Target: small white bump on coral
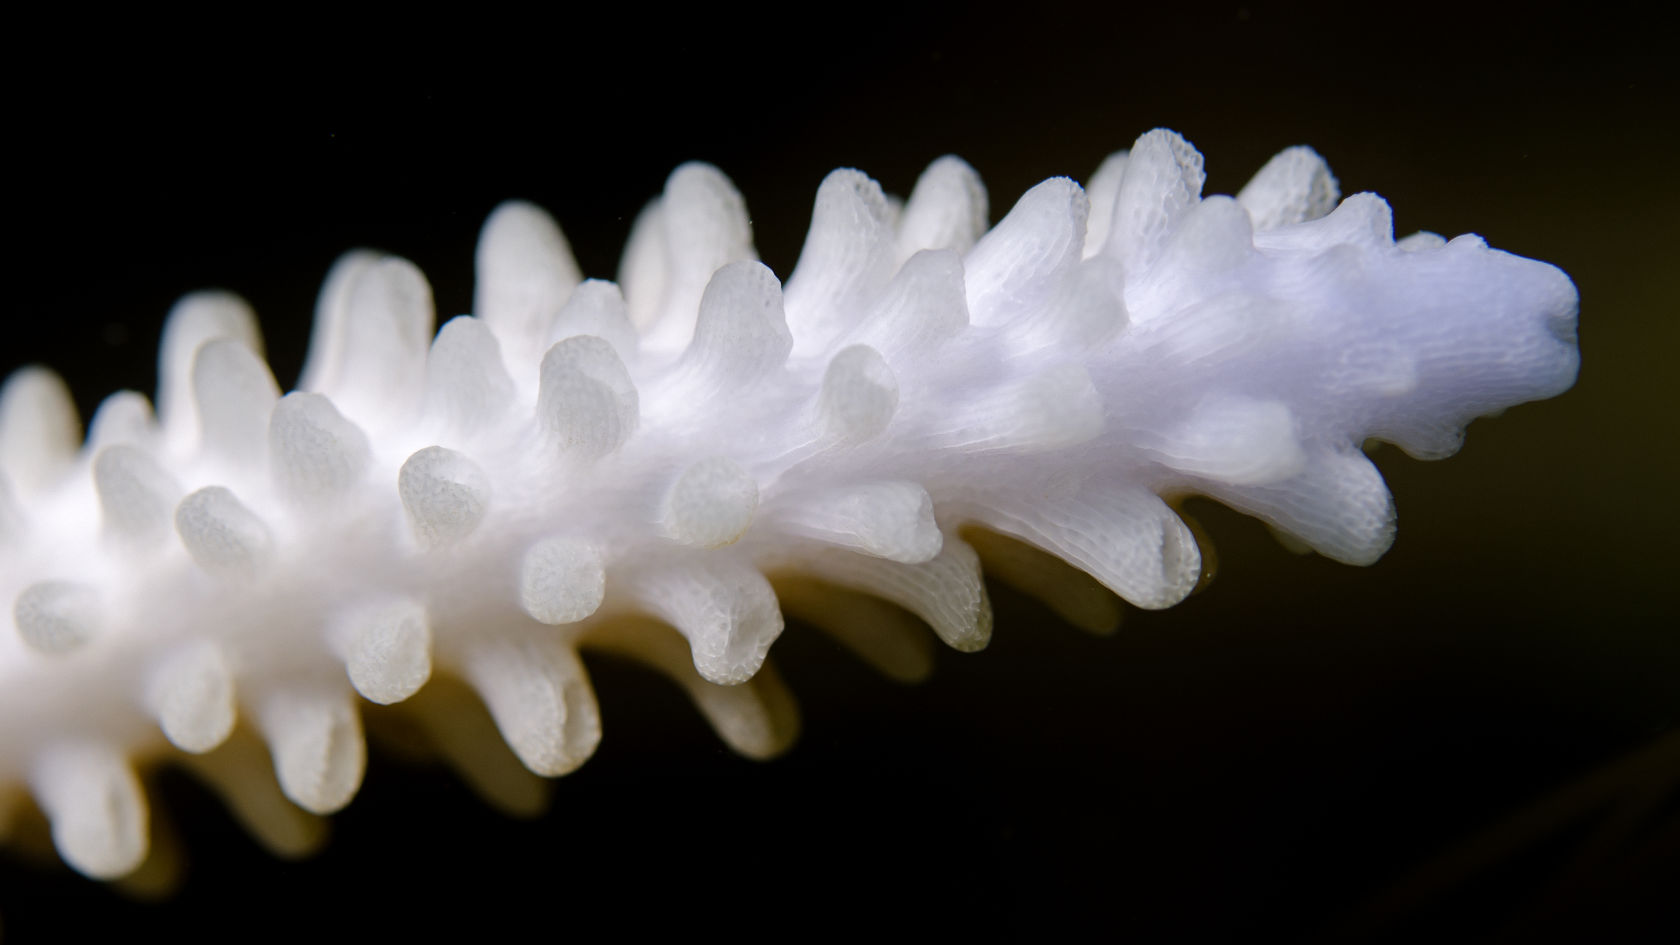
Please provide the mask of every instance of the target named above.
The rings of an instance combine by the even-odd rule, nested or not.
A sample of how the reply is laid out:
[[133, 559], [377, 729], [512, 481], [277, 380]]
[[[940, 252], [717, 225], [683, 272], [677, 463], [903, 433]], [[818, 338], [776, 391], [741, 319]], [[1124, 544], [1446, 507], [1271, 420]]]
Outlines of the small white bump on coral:
[[520, 605], [529, 616], [543, 624], [558, 625], [575, 623], [592, 615], [599, 607], [605, 594], [606, 578], [602, 558], [598, 550], [586, 541], [558, 536], [539, 540], [525, 552], [520, 567]]
[[485, 515], [491, 497], [489, 477], [480, 466], [464, 454], [439, 446], [430, 446], [417, 451], [404, 462], [397, 476], [398, 492], [416, 538], [428, 548], [444, 546], [460, 541], [475, 530]]
[[254, 722], [271, 747], [274, 766], [283, 794], [304, 809], [319, 814], [335, 812], [349, 802], [360, 784], [365, 764], [365, 743], [361, 728], [359, 712], [341, 686], [299, 685], [288, 681], [257, 698], [253, 707]]
[[716, 548], [733, 543], [747, 531], [758, 504], [759, 490], [751, 475], [734, 462], [722, 457], [708, 457], [689, 465], [679, 473], [667, 492], [662, 508], [662, 519], [667, 537], [678, 543], [700, 548]]
[[816, 493], [787, 496], [776, 523], [791, 534], [803, 534], [826, 544], [853, 549], [869, 555], [910, 564], [925, 562], [940, 552], [943, 539], [936, 522], [932, 499], [921, 485], [903, 480], [846, 485]]
[[68, 741], [48, 746], [33, 761], [29, 784], [36, 800], [51, 821], [54, 845], [69, 865], [94, 879], [111, 879], [123, 876], [140, 865], [147, 849], [149, 812], [134, 773], [120, 752], [109, 746]]
[[600, 722], [593, 692], [575, 650], [563, 641], [514, 631], [474, 642], [460, 668], [484, 700], [504, 738], [526, 767], [541, 776], [557, 776], [575, 769], [592, 754], [600, 738]]
[[62, 654], [80, 648], [99, 634], [104, 623], [103, 609], [97, 590], [84, 584], [69, 581], [49, 580], [30, 585], [17, 595], [12, 617], [18, 634], [27, 646], [41, 654]]
[[173, 510], [181, 496], [181, 488], [173, 476], [142, 448], [120, 443], [98, 450], [92, 465], [92, 474], [101, 509], [107, 543], [143, 552], [157, 546], [171, 535]]
[[165, 656], [153, 671], [147, 687], [147, 702], [164, 734], [172, 744], [184, 751], [197, 754], [209, 751], [222, 744], [232, 731], [236, 720], [233, 673], [220, 646], [209, 640], [198, 640], [180, 646]]
[[400, 598], [371, 605], [348, 614], [340, 630], [340, 655], [344, 659], [348, 676], [355, 689], [370, 702], [385, 705], [401, 702], [413, 695], [429, 680], [431, 673], [431, 634], [425, 609], [421, 602], [412, 598]]
[[69, 392], [51, 371], [26, 367], [0, 388], [0, 590], [11, 624], [0, 631], [0, 718], [28, 721], [0, 729], [0, 788], [25, 786], [47, 817], [64, 860], [94, 878], [123, 876], [146, 857], [148, 814], [134, 766], [172, 758], [201, 775], [267, 848], [294, 856], [320, 843], [322, 815], [344, 806], [360, 786], [366, 753], [358, 699], [396, 706], [495, 805], [527, 813], [543, 803], [542, 781], [583, 764], [600, 740], [602, 723], [580, 650], [627, 655], [675, 681], [735, 751], [760, 759], [787, 748], [799, 713], [768, 656], [788, 613], [810, 620], [894, 679], [921, 679], [933, 665], [926, 627], [959, 651], [984, 648], [994, 627], [981, 565], [1095, 633], [1114, 628], [1121, 598], [1146, 609], [1172, 606], [1202, 580], [1202, 555], [1190, 527], [1163, 498], [1202, 493], [1260, 518], [1291, 541], [1350, 564], [1372, 563], [1394, 538], [1393, 500], [1360, 445], [1377, 437], [1427, 459], [1451, 454], [1470, 418], [1564, 391], [1576, 376], [1575, 289], [1558, 269], [1489, 249], [1478, 237], [1392, 236], [1388, 205], [1368, 193], [1343, 199], [1325, 162], [1307, 147], [1281, 152], [1234, 198], [1202, 195], [1202, 156], [1176, 133], [1157, 130], [1102, 163], [1087, 188], [1061, 177], [1033, 187], [988, 231], [988, 196], [973, 169], [953, 156], [934, 161], [902, 204], [857, 170], [834, 171], [818, 189], [808, 243], [785, 283], [757, 260], [743, 198], [716, 167], [684, 164], [636, 220], [617, 284], [583, 277], [559, 228], [539, 207], [512, 201], [493, 212], [479, 237], [475, 313], [437, 324], [427, 281], [409, 262], [365, 250], [348, 253], [328, 273], [299, 390], [283, 396], [264, 360], [253, 312], [227, 292], [197, 292], [174, 306], [162, 336], [156, 418], [142, 395], [120, 391], [99, 408], [83, 446]]
[[577, 336], [555, 344], [542, 358], [537, 406], [544, 428], [561, 454], [582, 461], [594, 460], [616, 449], [634, 433], [639, 419], [639, 395], [624, 365], [607, 341], [591, 336]]
[[207, 573], [222, 577], [255, 579], [264, 571], [273, 553], [273, 539], [269, 528], [228, 489], [221, 486], [208, 486], [187, 496], [176, 508], [175, 525], [182, 545], [195, 562]]

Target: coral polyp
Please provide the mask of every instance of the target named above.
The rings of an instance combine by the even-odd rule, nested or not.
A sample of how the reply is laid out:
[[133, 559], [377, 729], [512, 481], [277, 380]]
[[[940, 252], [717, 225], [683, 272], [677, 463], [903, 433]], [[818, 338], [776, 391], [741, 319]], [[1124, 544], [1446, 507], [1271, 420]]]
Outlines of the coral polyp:
[[[1394, 539], [1394, 503], [1362, 444], [1378, 438], [1423, 459], [1451, 455], [1471, 418], [1567, 390], [1577, 373], [1575, 287], [1557, 268], [1490, 249], [1478, 237], [1393, 236], [1388, 204], [1368, 193], [1343, 198], [1323, 159], [1305, 147], [1279, 153], [1234, 197], [1202, 196], [1202, 156], [1178, 135], [1157, 129], [1103, 163], [1086, 187], [1060, 177], [1031, 188], [992, 229], [979, 176], [955, 157], [935, 161], [901, 202], [857, 170], [836, 170], [819, 187], [807, 244], [785, 283], [757, 259], [743, 199], [715, 167], [685, 164], [635, 223], [617, 284], [583, 278], [558, 227], [541, 209], [515, 201], [495, 210], [480, 235], [474, 313], [437, 325], [429, 285], [411, 263], [363, 250], [345, 255], [327, 276], [299, 389], [285, 395], [264, 361], [254, 315], [235, 295], [205, 292], [181, 300], [164, 330], [155, 410], [133, 391], [110, 396], [91, 419], [85, 443], [63, 382], [39, 367], [14, 373], [0, 396], [0, 598], [11, 602], [0, 667], [0, 825], [27, 793], [47, 816], [60, 855], [83, 874], [112, 879], [138, 868], [148, 849], [148, 813], [135, 766], [185, 758], [270, 848], [290, 852], [313, 842], [312, 820], [351, 801], [365, 766], [360, 700], [399, 705], [491, 800], [516, 809], [531, 803], [530, 780], [575, 770], [596, 748], [602, 725], [579, 650], [617, 652], [676, 679], [730, 747], [751, 758], [776, 755], [798, 731], [797, 711], [768, 658], [788, 613], [808, 619], [895, 678], [925, 673], [924, 625], [956, 650], [983, 649], [993, 629], [982, 568], [1096, 630], [1114, 620], [1114, 595], [1141, 608], [1171, 607], [1198, 585], [1203, 552], [1172, 500], [1211, 496], [1338, 562], [1371, 564]], [[498, 755], [484, 711], [528, 773]]]

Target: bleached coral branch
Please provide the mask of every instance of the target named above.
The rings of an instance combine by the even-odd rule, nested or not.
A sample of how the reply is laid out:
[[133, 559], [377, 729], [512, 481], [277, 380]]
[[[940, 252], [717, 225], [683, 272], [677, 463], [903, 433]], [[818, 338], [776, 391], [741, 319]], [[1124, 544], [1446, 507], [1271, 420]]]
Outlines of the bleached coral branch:
[[[797, 728], [792, 702], [766, 658], [789, 609], [827, 628], [893, 676], [914, 677], [922, 659], [900, 615], [850, 591], [883, 598], [918, 616], [956, 649], [983, 648], [992, 629], [980, 563], [1047, 596], [1077, 586], [1062, 561], [1139, 607], [1170, 607], [1196, 586], [1202, 554], [1166, 498], [1202, 493], [1254, 515], [1333, 559], [1367, 565], [1393, 540], [1393, 502], [1360, 445], [1375, 436], [1427, 459], [1452, 454], [1470, 418], [1567, 389], [1576, 375], [1575, 289], [1559, 269], [1489, 249], [1478, 237], [1393, 239], [1388, 205], [1368, 193], [1342, 200], [1323, 160], [1305, 147], [1282, 152], [1235, 197], [1202, 197], [1202, 157], [1177, 134], [1155, 130], [1103, 164], [1087, 190], [1064, 178], [1038, 184], [989, 232], [985, 193], [972, 169], [952, 157], [934, 162], [902, 205], [857, 171], [836, 171], [821, 184], [804, 253], [785, 286], [756, 259], [742, 198], [715, 168], [682, 166], [633, 229], [619, 285], [583, 279], [557, 226], [535, 206], [511, 202], [493, 213], [479, 241], [476, 313], [435, 329], [429, 285], [411, 263], [362, 251], [344, 256], [328, 277], [300, 390], [283, 396], [261, 357], [253, 313], [234, 296], [204, 292], [178, 304], [162, 339], [157, 422], [138, 394], [114, 394], [93, 418], [85, 445], [63, 384], [43, 369], [19, 371], [0, 394], [0, 597], [14, 603], [0, 643], [0, 786], [25, 785], [49, 817], [64, 859], [92, 877], [122, 876], [145, 857], [147, 811], [131, 765], [184, 751], [271, 847], [294, 850], [313, 834], [248, 765], [260, 736], [285, 799], [318, 814], [347, 804], [360, 782], [365, 753], [356, 696], [405, 706], [493, 799], [518, 808], [531, 796], [520, 776], [486, 755], [482, 708], [452, 685], [426, 685], [435, 670], [466, 680], [525, 767], [543, 776], [570, 772], [593, 752], [601, 728], [579, 647], [627, 653], [679, 681], [732, 748], [755, 757], [779, 752]], [[1080, 611], [1089, 624], [1109, 619], [1101, 604]]]

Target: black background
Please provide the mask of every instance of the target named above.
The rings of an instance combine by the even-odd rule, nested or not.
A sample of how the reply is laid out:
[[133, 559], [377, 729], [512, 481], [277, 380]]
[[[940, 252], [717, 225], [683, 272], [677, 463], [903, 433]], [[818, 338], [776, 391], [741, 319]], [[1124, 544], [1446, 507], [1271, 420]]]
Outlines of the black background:
[[[681, 933], [714, 930], [747, 938], [919, 934], [1027, 940], [1074, 932], [1112, 938], [1477, 939], [1673, 933], [1680, 838], [1680, 750], [1575, 813], [1562, 807], [1492, 846], [1477, 835], [1629, 754], [1676, 738], [1680, 660], [1670, 585], [1676, 562], [1675, 285], [1675, 84], [1653, 27], [1610, 10], [1493, 12], [1415, 4], [1379, 12], [1214, 4], [1183, 12], [1077, 8], [844, 7], [810, 14], [620, 9], [547, 21], [287, 19], [283, 22], [19, 24], [6, 74], [9, 256], [2, 367], [45, 362], [65, 375], [85, 416], [112, 389], [153, 389], [156, 340], [168, 305], [186, 290], [221, 285], [254, 302], [281, 383], [297, 376], [318, 279], [341, 250], [367, 244], [408, 256], [431, 277], [442, 318], [469, 310], [475, 231], [495, 202], [519, 195], [552, 210], [589, 276], [611, 277], [632, 216], [684, 159], [713, 161], [742, 189], [765, 261], [784, 279], [795, 260], [817, 183], [833, 166], [859, 166], [901, 195], [937, 155], [959, 153], [986, 179], [996, 220], [1027, 186], [1053, 174], [1085, 179], [1105, 155], [1160, 124], [1180, 130], [1207, 156], [1209, 193], [1232, 193], [1277, 149], [1308, 142], [1328, 158], [1346, 193], [1372, 189], [1394, 204], [1397, 231], [1479, 232], [1494, 246], [1561, 265], [1581, 289], [1583, 370], [1573, 392], [1474, 425], [1461, 455], [1439, 465], [1378, 451], [1402, 524], [1394, 550], [1369, 570], [1288, 554], [1256, 524], [1204, 501], [1190, 506], [1212, 533], [1222, 569], [1211, 589], [1166, 613], [1131, 612], [1117, 637], [1083, 637], [1028, 600], [995, 586], [996, 640], [983, 655], [941, 653], [934, 679], [910, 689], [878, 679], [815, 631], [794, 625], [774, 651], [804, 710], [803, 739], [780, 761], [753, 764], [726, 752], [674, 690], [631, 666], [590, 658], [607, 734], [594, 760], [557, 784], [551, 813], [530, 823], [492, 813], [449, 775], [380, 754], [324, 854], [297, 864], [269, 860], [199, 786], [169, 770], [155, 782], [192, 859], [177, 895], [142, 903], [62, 870], [0, 860], [0, 920], [12, 942], [68, 941], [115, 930], [193, 941], [223, 937]], [[1487, 862], [1459, 872], [1437, 864], [1455, 849]]]

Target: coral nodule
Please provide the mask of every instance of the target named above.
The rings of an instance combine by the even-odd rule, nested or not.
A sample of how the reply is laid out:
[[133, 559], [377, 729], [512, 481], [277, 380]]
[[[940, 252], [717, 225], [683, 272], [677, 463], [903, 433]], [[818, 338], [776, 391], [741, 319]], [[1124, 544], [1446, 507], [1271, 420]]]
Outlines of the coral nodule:
[[820, 184], [807, 243], [785, 285], [756, 258], [743, 199], [715, 167], [685, 164], [635, 223], [617, 283], [582, 279], [560, 229], [534, 205], [504, 203], [483, 226], [474, 312], [437, 329], [429, 285], [408, 261], [361, 250], [342, 257], [322, 288], [309, 357], [296, 391], [283, 395], [265, 362], [252, 310], [228, 293], [195, 293], [174, 307], [162, 336], [156, 411], [136, 392], [114, 393], [94, 415], [84, 444], [66, 386], [48, 370], [25, 367], [0, 392], [0, 591], [10, 622], [0, 655], [0, 836], [33, 797], [63, 858], [89, 877], [123, 877], [147, 858], [148, 809], [134, 766], [172, 758], [202, 775], [267, 847], [298, 853], [359, 788], [366, 754], [358, 699], [397, 704], [485, 796], [515, 810], [541, 801], [539, 776], [563, 775], [591, 756], [601, 727], [579, 648], [612, 650], [675, 678], [734, 750], [758, 758], [781, 751], [797, 729], [796, 709], [766, 657], [789, 612], [823, 628], [890, 676], [917, 679], [931, 660], [923, 623], [959, 651], [985, 647], [992, 625], [981, 569], [1041, 596], [1075, 623], [1101, 630], [1119, 616], [1114, 594], [1144, 609], [1172, 606], [1198, 584], [1202, 552], [1165, 497], [1208, 495], [1339, 561], [1368, 565], [1392, 542], [1392, 498], [1361, 445], [1376, 437], [1425, 459], [1451, 455], [1471, 418], [1566, 390], [1576, 377], [1576, 289], [1558, 268], [1490, 249], [1479, 237], [1393, 236], [1388, 204], [1369, 193], [1346, 198], [1316, 153], [1295, 147], [1271, 160], [1236, 197], [1202, 197], [1202, 157], [1179, 135], [1157, 129], [1103, 163], [1086, 189], [1063, 177], [1036, 185], [989, 231], [986, 193], [972, 168], [953, 157], [935, 161], [901, 202], [857, 170], [836, 170]]

